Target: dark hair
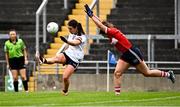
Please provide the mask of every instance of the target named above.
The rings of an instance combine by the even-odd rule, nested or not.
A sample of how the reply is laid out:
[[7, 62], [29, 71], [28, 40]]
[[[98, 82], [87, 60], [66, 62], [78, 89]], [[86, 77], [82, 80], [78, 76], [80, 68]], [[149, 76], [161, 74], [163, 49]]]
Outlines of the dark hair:
[[115, 27], [112, 23], [106, 21], [102, 21], [102, 24], [110, 28]]
[[78, 32], [78, 36], [82, 36], [80, 35], [85, 34], [83, 29], [81, 23], [78, 23], [76, 20], [72, 19], [74, 20], [70, 20], [68, 23], [68, 25], [73, 27], [74, 28], [78, 27], [77, 28]]
[[[102, 24], [109, 28], [116, 27], [111, 23], [106, 21], [102, 21]], [[100, 30], [99, 33], [100, 34], [104, 35], [106, 33], [104, 31]]]
[[17, 35], [17, 31], [15, 29], [11, 29], [10, 28], [9, 33], [12, 31], [14, 31]]

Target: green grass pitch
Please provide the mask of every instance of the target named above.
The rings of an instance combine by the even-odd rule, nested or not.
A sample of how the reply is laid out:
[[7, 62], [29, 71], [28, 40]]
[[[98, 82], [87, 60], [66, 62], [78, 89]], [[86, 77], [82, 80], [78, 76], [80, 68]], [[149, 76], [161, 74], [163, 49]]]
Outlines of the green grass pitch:
[[22, 92], [17, 93], [11, 92], [0, 92], [0, 106], [31, 106], [36, 107], [36, 106], [40, 107], [44, 106], [48, 107], [59, 106], [180, 106], [180, 92], [122, 92], [120, 96], [115, 96], [113, 92], [70, 92], [68, 96], [64, 96], [59, 93], [61, 92], [54, 91], [50, 92], [32, 92], [28, 93]]

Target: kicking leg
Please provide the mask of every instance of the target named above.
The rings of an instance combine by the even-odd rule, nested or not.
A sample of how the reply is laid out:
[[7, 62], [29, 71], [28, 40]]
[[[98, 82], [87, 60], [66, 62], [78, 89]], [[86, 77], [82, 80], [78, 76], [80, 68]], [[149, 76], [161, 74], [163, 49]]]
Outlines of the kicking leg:
[[46, 58], [46, 59], [47, 62], [45, 63], [50, 64], [59, 63], [63, 63], [63, 65], [66, 61], [66, 59], [63, 53], [62, 53], [60, 54], [59, 54], [54, 57], [50, 58]]
[[45, 63], [48, 64], [60, 63], [64, 64], [66, 61], [66, 59], [63, 53], [59, 54], [51, 58], [45, 58], [41, 56], [36, 55], [36, 57], [37, 61], [41, 64]]

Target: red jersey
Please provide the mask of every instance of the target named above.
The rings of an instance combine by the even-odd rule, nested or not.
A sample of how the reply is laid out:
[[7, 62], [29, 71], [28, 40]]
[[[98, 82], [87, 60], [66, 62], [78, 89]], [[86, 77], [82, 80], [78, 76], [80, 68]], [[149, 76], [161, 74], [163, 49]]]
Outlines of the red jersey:
[[124, 53], [125, 52], [132, 47], [132, 44], [131, 43], [125, 36], [121, 31], [116, 28], [107, 28], [105, 32], [106, 32], [111, 43], [112, 44], [114, 44], [117, 49], [121, 52]]

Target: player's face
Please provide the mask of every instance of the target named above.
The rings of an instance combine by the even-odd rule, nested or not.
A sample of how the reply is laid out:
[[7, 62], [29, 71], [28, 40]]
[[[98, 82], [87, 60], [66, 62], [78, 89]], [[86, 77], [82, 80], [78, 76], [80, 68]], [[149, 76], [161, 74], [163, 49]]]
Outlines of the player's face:
[[10, 31], [9, 34], [10, 38], [12, 41], [16, 40], [17, 36], [15, 31]]
[[73, 28], [72, 26], [68, 26], [69, 32], [73, 34], [76, 34], [77, 32], [77, 28]]

